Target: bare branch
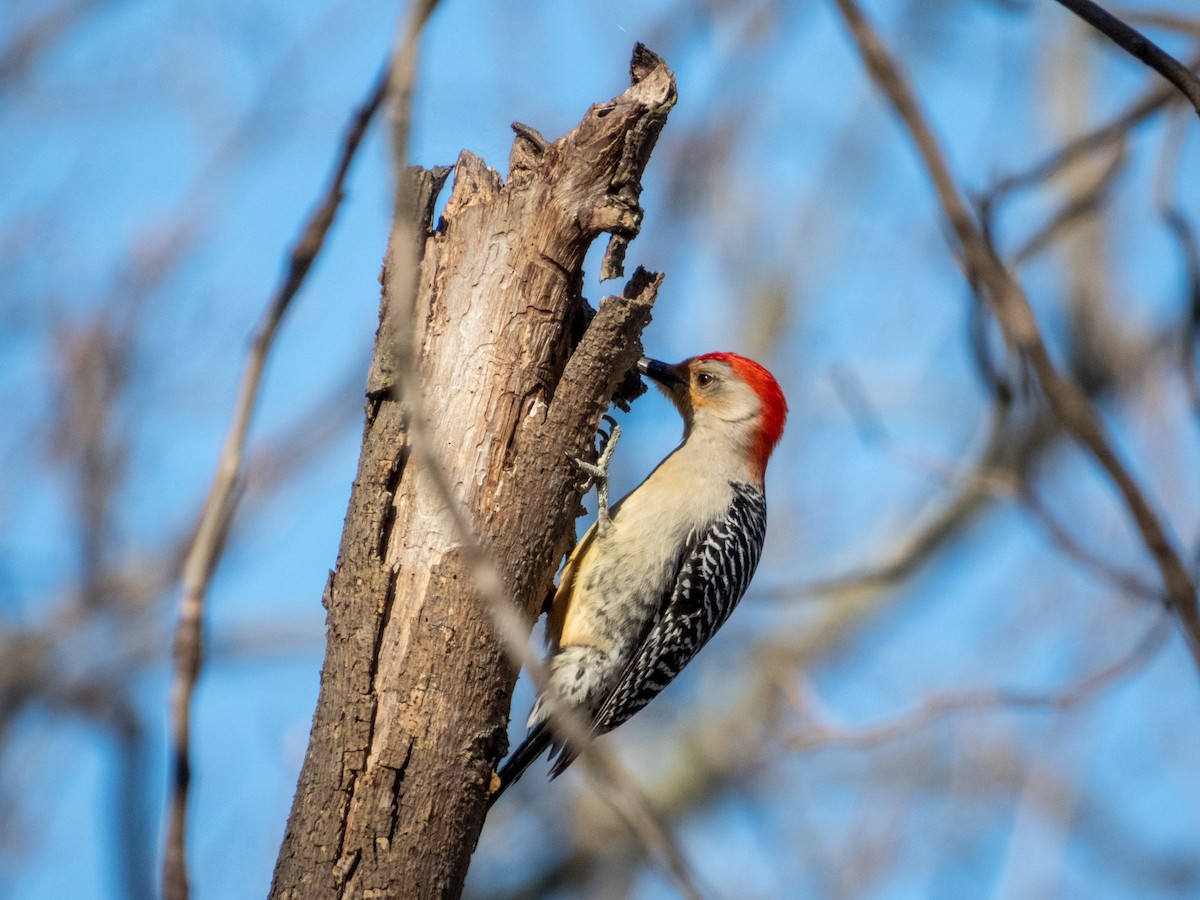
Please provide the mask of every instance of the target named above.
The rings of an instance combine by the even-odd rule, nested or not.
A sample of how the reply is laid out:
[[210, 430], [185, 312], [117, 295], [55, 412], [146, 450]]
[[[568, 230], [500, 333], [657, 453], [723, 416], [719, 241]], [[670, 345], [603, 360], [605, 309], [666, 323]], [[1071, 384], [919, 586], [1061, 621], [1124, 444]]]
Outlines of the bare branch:
[[1192, 104], [1200, 116], [1200, 79], [1185, 66], [1131, 26], [1090, 0], [1056, 0], [1064, 7], [1111, 39], [1115, 44], [1156, 71], [1173, 84]]
[[1155, 206], [1178, 246], [1182, 258], [1186, 284], [1187, 301], [1181, 340], [1180, 361], [1185, 384], [1194, 413], [1200, 417], [1200, 379], [1197, 374], [1196, 357], [1200, 336], [1200, 244], [1192, 224], [1175, 198], [1175, 182], [1186, 132], [1186, 123], [1180, 118], [1167, 133], [1164, 139], [1155, 183]]
[[1015, 472], [1027, 457], [1050, 443], [1055, 433], [1041, 417], [1021, 428], [1014, 428], [1007, 406], [997, 405], [992, 408], [984, 448], [967, 471], [955, 478], [956, 490], [941, 503], [931, 518], [902, 539], [896, 549], [887, 555], [886, 560], [867, 569], [832, 578], [813, 581], [804, 585], [801, 594], [836, 597], [840, 604], [852, 597], [874, 593], [902, 582], [923, 565], [957, 533], [976, 518], [995, 496], [1011, 496], [1016, 486]]
[[[1177, 99], [1179, 93], [1170, 85], [1163, 85], [1148, 90], [1127, 109], [1103, 125], [1072, 140], [1037, 164], [1024, 171], [1000, 179], [991, 187], [990, 196], [996, 197], [1038, 184], [1053, 177], [1078, 159], [1123, 139], [1133, 128]], [[1188, 64], [1192, 70], [1200, 67], [1200, 56], [1194, 56]]]
[[836, 0], [876, 85], [884, 92], [914, 141], [962, 252], [968, 280], [989, 304], [1004, 333], [1007, 342], [1028, 361], [1047, 402], [1068, 433], [1093, 456], [1114, 483], [1148, 551], [1158, 567], [1171, 605], [1180, 620], [1193, 659], [1200, 667], [1200, 617], [1194, 585], [1156, 512], [1126, 467], [1119, 460], [1094, 406], [1077, 385], [1058, 371], [1050, 356], [1024, 291], [1001, 261], [966, 207], [907, 81], [853, 0]]
[[1197, 346], [1200, 341], [1200, 245], [1193, 225], [1179, 207], [1172, 205], [1161, 209], [1162, 219], [1174, 237], [1183, 258], [1188, 298], [1182, 335], [1181, 362], [1186, 386], [1195, 415], [1200, 416], [1200, 379], [1198, 379], [1196, 362]]
[[33, 63], [83, 19], [101, 5], [102, 0], [67, 0], [42, 12], [0, 49], [0, 91], [10, 87], [23, 76]]
[[388, 82], [387, 71], [378, 79], [346, 129], [332, 177], [290, 255], [290, 265], [264, 313], [251, 347], [216, 473], [183, 566], [183, 591], [174, 642], [175, 671], [171, 702], [172, 757], [168, 831], [163, 862], [163, 891], [168, 900], [186, 900], [189, 893], [186, 859], [186, 824], [190, 782], [191, 703], [202, 661], [202, 627], [205, 597], [212, 574], [216, 567], [237, 499], [236, 487], [241, 476], [246, 438], [257, 401], [265, 365], [283, 316], [303, 284], [321, 248], [339, 208], [348, 171], [368, 127], [383, 100]]
[[803, 711], [809, 719], [806, 732], [789, 740], [790, 749], [802, 752], [831, 746], [860, 749], [872, 748], [920, 732], [945, 719], [962, 715], [1001, 712], [1039, 711], [1062, 712], [1091, 699], [1100, 692], [1135, 674], [1152, 661], [1170, 633], [1168, 618], [1160, 617], [1146, 634], [1126, 653], [1110, 664], [1060, 689], [1049, 691], [1036, 691], [980, 689], [928, 697], [914, 711], [867, 728], [847, 730], [821, 724], [812, 718], [810, 702]]
[[1026, 458], [1003, 459], [995, 451], [1005, 445], [996, 441], [1010, 427], [1002, 405], [993, 408], [992, 433], [988, 449], [966, 474], [956, 473], [951, 465], [928, 460], [891, 446], [879, 417], [848, 370], [838, 368], [839, 389], [848, 402], [865, 441], [879, 444], [899, 460], [959, 486], [954, 498], [942, 506], [940, 515], [908, 540], [890, 562], [873, 571], [830, 581], [808, 583], [800, 593], [830, 594], [867, 586], [883, 587], [904, 579], [939, 547], [935, 537], [947, 538], [964, 524], [963, 516], [971, 509], [980, 510], [989, 498], [1014, 498], [1041, 525], [1064, 555], [1094, 571], [1123, 592], [1140, 598], [1163, 601], [1163, 593], [1131, 574], [1121, 570], [1079, 544], [1066, 528], [1051, 515], [1029, 484], [1029, 464]]
[[1081, 221], [1093, 215], [1101, 208], [1120, 173], [1124, 170], [1127, 160], [1123, 148], [1117, 143], [1117, 150], [1099, 172], [1081, 189], [1073, 194], [1038, 231], [1028, 237], [1012, 255], [1011, 259], [1013, 266], [1019, 266], [1044, 251], [1064, 233]]
[[1114, 15], [1127, 22], [1165, 30], [1200, 36], [1200, 17], [1183, 15], [1176, 13], [1161, 11], [1149, 11], [1130, 8], [1119, 8], [1111, 11]]
[[1122, 570], [1080, 544], [1066, 528], [1047, 509], [1026, 479], [1022, 482], [1019, 493], [1021, 504], [1027, 512], [1039, 522], [1054, 543], [1065, 556], [1093, 570], [1121, 591], [1131, 596], [1161, 602], [1166, 599], [1162, 591], [1148, 584], [1136, 576]]

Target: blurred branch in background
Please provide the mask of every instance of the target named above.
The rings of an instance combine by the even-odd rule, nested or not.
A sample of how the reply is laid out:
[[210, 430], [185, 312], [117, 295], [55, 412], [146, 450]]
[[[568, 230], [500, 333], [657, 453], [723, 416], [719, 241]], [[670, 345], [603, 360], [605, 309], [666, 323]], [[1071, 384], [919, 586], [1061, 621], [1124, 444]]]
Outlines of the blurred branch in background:
[[[953, 489], [932, 520], [905, 536], [889, 561], [867, 571], [784, 590], [785, 594], [847, 599], [864, 590], [877, 593], [906, 581], [972, 519], [1000, 499], [1018, 503], [1044, 530], [1064, 556], [1086, 566], [1126, 594], [1155, 601], [1165, 601], [1164, 593], [1130, 572], [1124, 572], [1078, 542], [1039, 500], [1030, 476], [1037, 463], [1064, 435], [1049, 417], [1026, 419], [1010, 415], [1010, 403], [996, 402], [990, 422], [988, 443], [978, 462], [963, 474], [950, 464], [915, 456], [892, 444], [878, 412], [871, 405], [846, 369], [835, 374], [865, 440], [914, 468], [928, 472]], [[1112, 386], [1107, 379], [1099, 383]]]
[[102, 6], [116, 0], [66, 0], [45, 10], [28, 22], [0, 48], [0, 93], [17, 87], [25, 73], [36, 64], [37, 59], [62, 40], [90, 14]]
[[290, 262], [283, 279], [265, 311], [254, 338], [214, 480], [183, 564], [183, 591], [174, 642], [175, 676], [171, 702], [172, 750], [168, 826], [163, 868], [163, 894], [170, 900], [186, 900], [189, 894], [186, 854], [186, 824], [191, 772], [191, 705], [202, 660], [202, 637], [204, 601], [210, 579], [218, 563], [237, 503], [246, 440], [269, 353], [282, 320], [316, 260], [343, 199], [343, 187], [351, 165], [367, 129], [386, 96], [390, 75], [386, 67], [353, 117], [344, 134], [332, 177], [290, 254]]
[[[1102, 162], [1097, 171], [1089, 177], [1085, 174], [1086, 182], [1076, 190], [1059, 207], [1043, 226], [1026, 238], [1022, 244], [1011, 254], [1011, 266], [1018, 268], [1047, 249], [1067, 231], [1098, 214], [1107, 202], [1115, 186], [1116, 181], [1126, 168], [1128, 158], [1123, 141], [1114, 144], [1109, 159]], [[996, 194], [988, 194], [980, 202], [980, 217], [986, 229], [990, 229], [992, 215], [989, 206]], [[975, 308], [981, 310], [982, 306], [977, 304]]]
[[[1021, 172], [1003, 177], [994, 182], [986, 196], [992, 203], [1015, 191], [1041, 185], [1081, 158], [1124, 140], [1132, 130], [1172, 103], [1179, 103], [1179, 92], [1171, 85], [1163, 85], [1148, 90], [1125, 111], [1097, 127], [1069, 141], [1038, 163]], [[1195, 56], [1187, 63], [1193, 71], [1200, 66], [1200, 56]]]
[[1181, 154], [1189, 122], [1182, 117], [1176, 117], [1162, 147], [1155, 187], [1155, 205], [1163, 221], [1177, 244], [1183, 264], [1186, 300], [1180, 346], [1181, 369], [1195, 415], [1200, 419], [1200, 379], [1197, 374], [1196, 354], [1200, 346], [1200, 243], [1193, 225], [1176, 198], [1176, 185]]
[[[1188, 651], [1171, 633], [1142, 657], [1129, 645], [1159, 629], [1163, 587], [1120, 505], [1040, 396], [1036, 379], [983, 303], [954, 304], [964, 290], [906, 146], [886, 139], [872, 83], [828, 77], [848, 64], [831, 8], [769, 0], [670, 0], [633, 7], [497, 9], [446, 3], [430, 33], [414, 103], [413, 158], [438, 162], [465, 145], [489, 149], [514, 114], [567, 123], [636, 38], [673, 59], [687, 94], [659, 144], [636, 261], [672, 273], [646, 345], [679, 357], [722, 345], [768, 361], [786, 388], [794, 413], [769, 485], [772, 529], [757, 584], [724, 634], [645, 715], [608, 739], [681, 849], [697, 882], [720, 897], [958, 895], [964, 882], [988, 894], [1172, 898], [1197, 894], [1194, 691]], [[392, 36], [393, 14], [335, 0], [300, 7], [17, 0], [0, 14], [0, 155], [10, 176], [0, 191], [0, 394], [9, 416], [0, 448], [0, 879], [20, 896], [153, 897], [162, 805], [166, 651], [175, 581], [198, 520], [207, 450], [220, 440], [248, 322], [240, 299], [270, 290], [277, 251], [302, 219], [289, 186], [313, 182], [328, 163], [318, 151], [372, 75], [364, 68]], [[1181, 93], [1053, 5], [1001, 2], [949, 7], [911, 2], [878, 6], [880, 29], [920, 92], [985, 238], [1030, 292], [1050, 354], [1099, 410], [1121, 453], [1195, 562], [1198, 454], [1195, 118]], [[309, 723], [323, 633], [314, 585], [328, 565], [352, 474], [373, 295], [391, 197], [387, 156], [368, 142], [349, 202], [270, 363], [287, 384], [282, 404], [267, 394], [234, 493], [239, 503], [210, 600], [194, 752], [200, 794], [189, 818], [189, 856], [198, 893], [265, 892]], [[531, 776], [494, 808], [473, 864], [473, 897], [652, 897], [667, 889], [648, 847], [572, 772], [548, 789]], [[1147, 8], [1109, 7], [1196, 70], [1200, 20], [1190, 0], [1167, 0]], [[659, 434], [653, 397], [632, 410], [613, 485], [639, 478]], [[851, 742], [801, 753], [808, 729], [825, 725]], [[805, 690], [824, 706], [816, 723], [805, 719]], [[1103, 672], [1080, 703], [1057, 703]]]
[[1192, 104], [1200, 116], [1200, 81], [1193, 72], [1125, 22], [1090, 0], [1056, 0], [1063, 6], [1107, 36], [1117, 45], [1159, 73], [1178, 89]]
[[1170, 632], [1170, 621], [1161, 615], [1152, 628], [1125, 654], [1113, 662], [1065, 687], [1051, 691], [1004, 690], [987, 688], [930, 696], [923, 699], [914, 711], [871, 726], [849, 729], [828, 724], [818, 699], [809, 691], [798, 693], [801, 732], [789, 740], [790, 749], [801, 751], [832, 747], [864, 749], [915, 735], [948, 718], [967, 714], [1008, 713], [1027, 711], [1062, 712], [1095, 698], [1096, 694], [1123, 682], [1149, 664], [1164, 644]]
[[1134, 25], [1143, 25], [1148, 27], [1180, 32], [1200, 37], [1200, 16], [1191, 16], [1163, 11], [1149, 11], [1131, 8], [1118, 8], [1111, 11], [1116, 18]]
[[1116, 453], [1097, 412], [1076, 383], [1062, 375], [1051, 359], [1024, 291], [1001, 262], [987, 238], [965, 207], [942, 156], [906, 81], [853, 0], [836, 0], [877, 86], [884, 92], [912, 137], [934, 183], [946, 217], [954, 231], [963, 256], [969, 282], [987, 303], [1004, 331], [1006, 341], [1027, 360], [1036, 375], [1047, 403], [1073, 438], [1089, 450], [1117, 487], [1150, 553], [1158, 565], [1172, 607], [1179, 620], [1195, 661], [1200, 667], [1200, 619], [1194, 582], [1175, 550], [1160, 518]]

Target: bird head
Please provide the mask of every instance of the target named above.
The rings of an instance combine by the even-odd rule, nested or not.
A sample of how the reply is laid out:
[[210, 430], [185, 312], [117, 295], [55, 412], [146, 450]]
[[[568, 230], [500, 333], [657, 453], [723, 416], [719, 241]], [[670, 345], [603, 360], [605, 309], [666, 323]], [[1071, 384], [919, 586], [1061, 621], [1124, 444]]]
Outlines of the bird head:
[[723, 436], [746, 454], [752, 471], [761, 479], [770, 456], [782, 434], [787, 414], [787, 404], [779, 385], [769, 371], [756, 362], [733, 353], [717, 352], [694, 357], [673, 365], [642, 357], [638, 364], [639, 372], [653, 380], [672, 401], [685, 421], [685, 440], [701, 432]]

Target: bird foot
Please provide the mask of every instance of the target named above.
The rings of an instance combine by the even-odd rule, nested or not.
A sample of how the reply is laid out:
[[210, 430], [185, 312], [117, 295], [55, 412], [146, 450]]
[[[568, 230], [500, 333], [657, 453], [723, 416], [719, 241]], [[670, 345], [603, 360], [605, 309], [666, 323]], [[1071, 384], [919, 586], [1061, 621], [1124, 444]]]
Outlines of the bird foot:
[[611, 528], [611, 518], [609, 512], [608, 483], [608, 468], [621, 432], [619, 425], [611, 416], [605, 415], [602, 419], [609, 424], [610, 430], [606, 433], [602, 429], [598, 432], [599, 438], [598, 457], [594, 464], [581, 459], [574, 459], [575, 463], [587, 477], [583, 487], [585, 492], [593, 486], [597, 488], [598, 508], [598, 516], [597, 523], [599, 537], [605, 537]]

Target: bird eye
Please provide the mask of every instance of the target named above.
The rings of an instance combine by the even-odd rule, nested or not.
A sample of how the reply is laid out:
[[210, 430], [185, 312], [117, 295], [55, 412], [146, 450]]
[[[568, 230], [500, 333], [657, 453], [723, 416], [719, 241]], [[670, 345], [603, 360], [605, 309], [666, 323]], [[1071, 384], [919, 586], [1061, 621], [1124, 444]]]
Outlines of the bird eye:
[[714, 381], [714, 377], [712, 374], [705, 372], [700, 372], [696, 378], [696, 382], [699, 387], [706, 387]]

